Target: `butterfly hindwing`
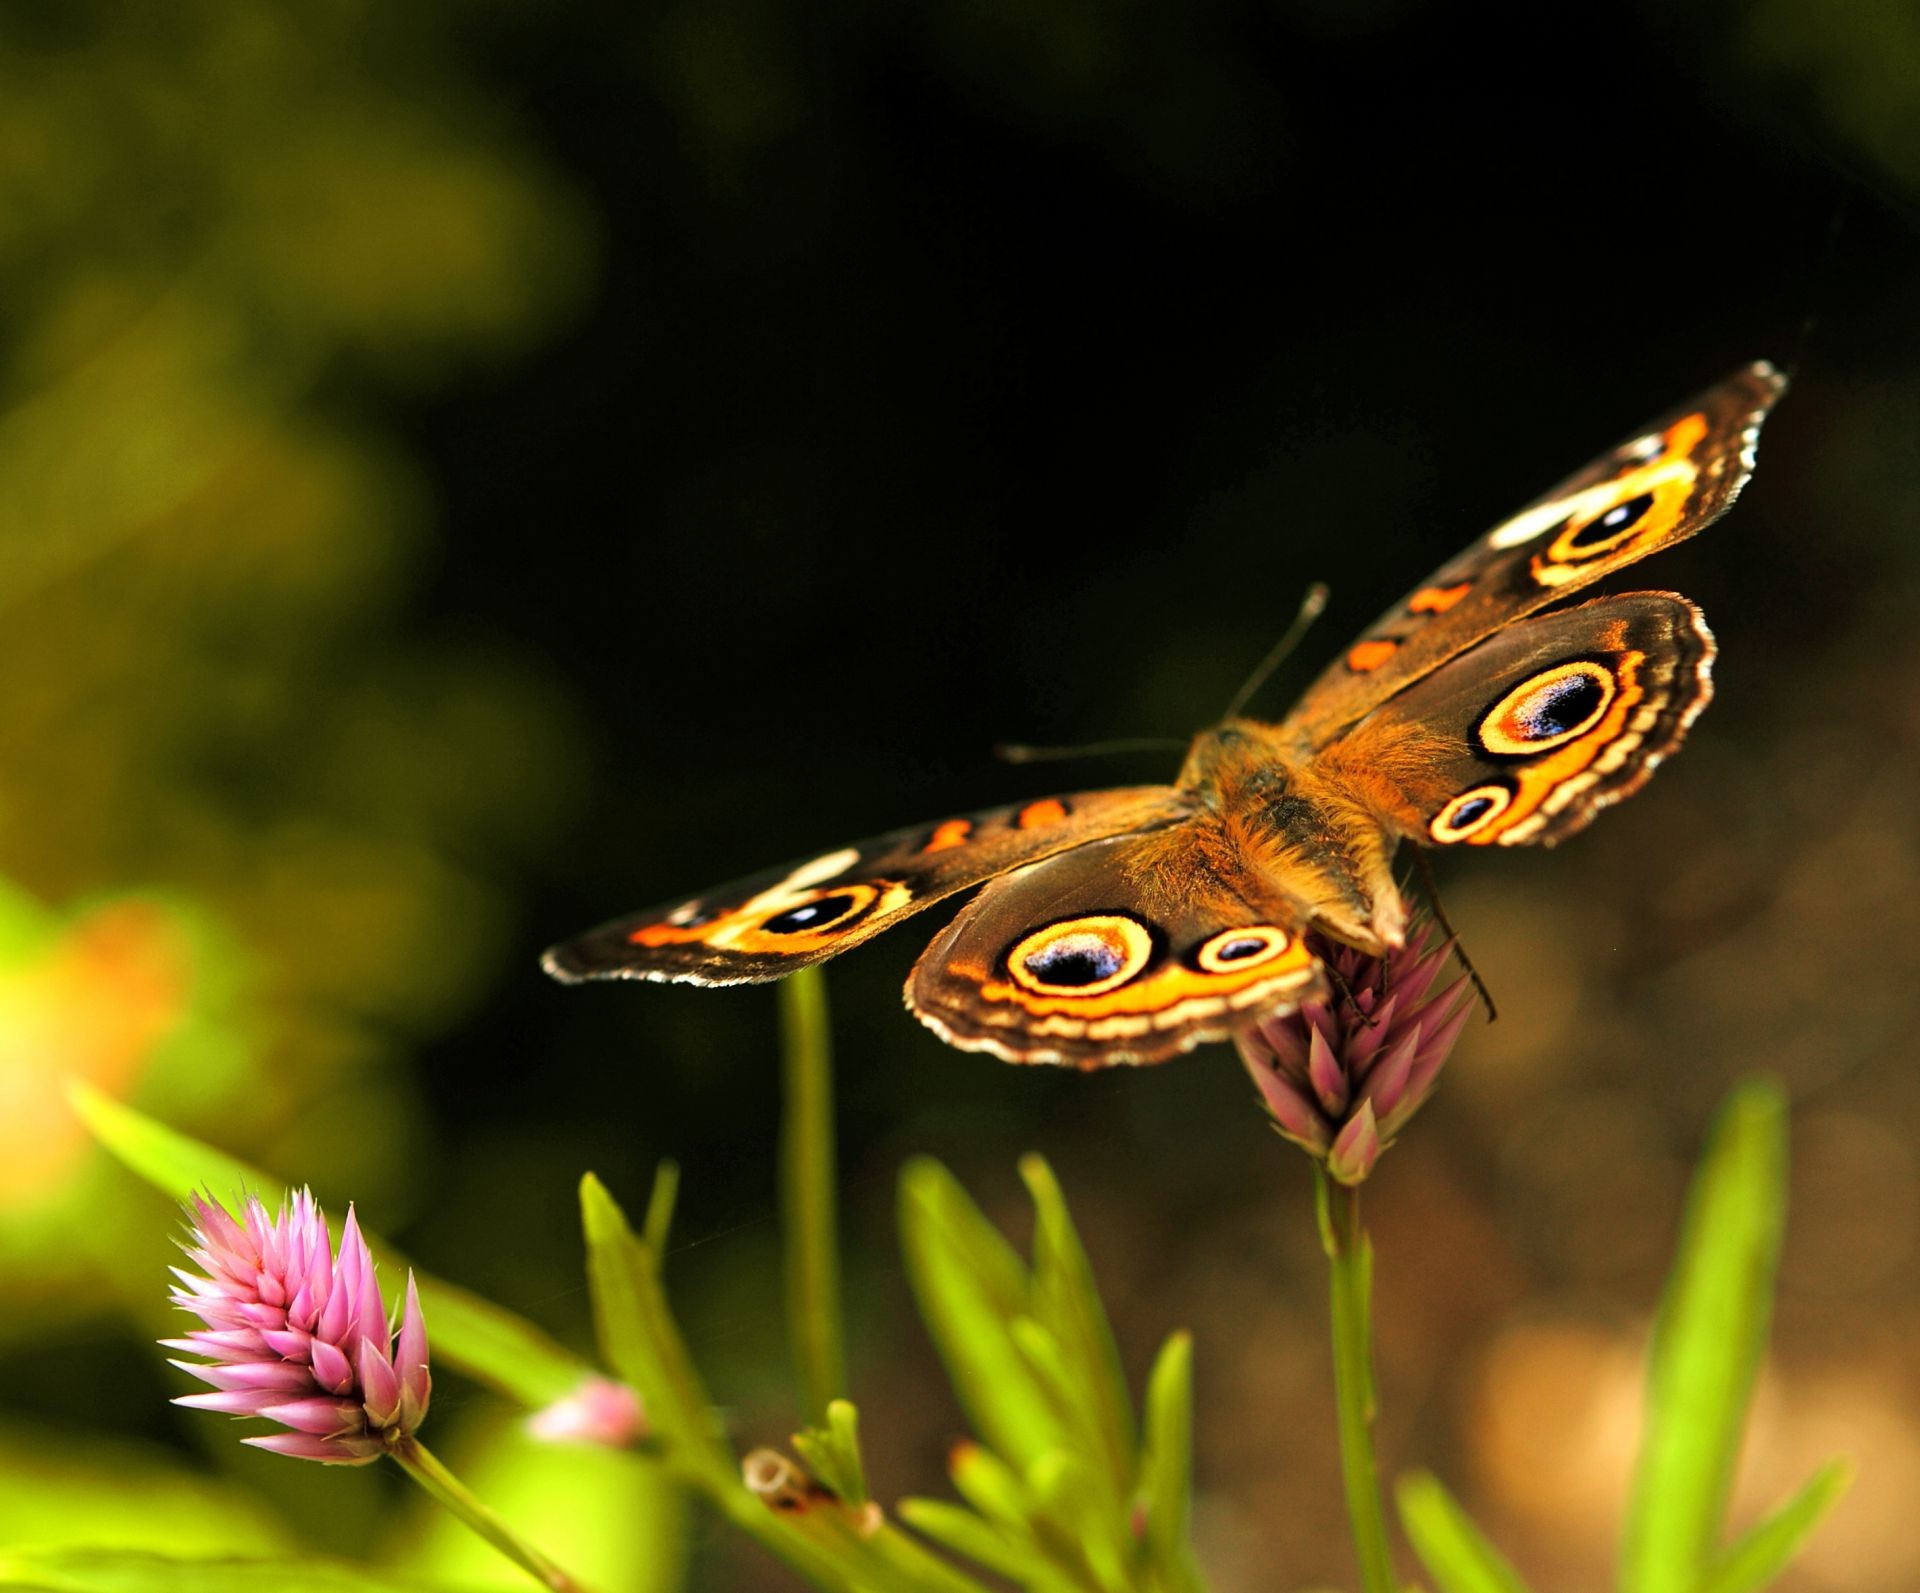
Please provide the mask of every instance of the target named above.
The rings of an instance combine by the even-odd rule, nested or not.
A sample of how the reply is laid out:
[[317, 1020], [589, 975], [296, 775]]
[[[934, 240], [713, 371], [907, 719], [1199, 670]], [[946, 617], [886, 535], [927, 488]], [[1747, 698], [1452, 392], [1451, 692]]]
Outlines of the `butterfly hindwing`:
[[1759, 428], [1787, 384], [1771, 365], [1758, 361], [1657, 421], [1482, 537], [1381, 617], [1308, 689], [1286, 722], [1304, 747], [1322, 746], [1396, 692], [1512, 623], [1643, 557], [1691, 536], [1726, 510], [1750, 475]]
[[1421, 845], [1553, 843], [1583, 828], [1599, 809], [1638, 790], [1662, 758], [1675, 749], [1711, 696], [1712, 638], [1697, 607], [1673, 594], [1645, 592], [1608, 597], [1511, 625], [1400, 692], [1319, 754], [1317, 764], [1369, 792], [1401, 835]]
[[630, 978], [714, 985], [772, 980], [851, 948], [932, 903], [1014, 868], [1112, 834], [1147, 830], [1176, 822], [1191, 812], [1191, 803], [1169, 787], [1141, 787], [1050, 798], [904, 829], [787, 867], [769, 870], [685, 901], [613, 921], [550, 949], [542, 960], [549, 974], [569, 983], [592, 978]]
[[1086, 1067], [1162, 1061], [1324, 991], [1321, 966], [1302, 938], [1286, 900], [1238, 857], [1230, 833], [1214, 816], [1204, 813], [1154, 834], [1117, 836], [1020, 869], [990, 884], [923, 953], [906, 984], [906, 1005], [947, 1042], [1014, 1061], [1061, 1063]]

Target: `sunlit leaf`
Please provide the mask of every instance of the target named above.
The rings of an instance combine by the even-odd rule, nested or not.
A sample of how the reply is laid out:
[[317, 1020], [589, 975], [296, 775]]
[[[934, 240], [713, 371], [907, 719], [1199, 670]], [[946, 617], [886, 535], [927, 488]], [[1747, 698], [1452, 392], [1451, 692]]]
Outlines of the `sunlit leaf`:
[[226, 1559], [177, 1559], [139, 1552], [106, 1550], [0, 1551], [0, 1588], [30, 1590], [34, 1593], [434, 1593], [443, 1588], [458, 1593], [458, 1584], [440, 1583], [405, 1573], [323, 1559], [252, 1560]]
[[1035, 1205], [1034, 1262], [1034, 1313], [1064, 1349], [1073, 1387], [1082, 1393], [1081, 1408], [1091, 1424], [1089, 1435], [1101, 1445], [1110, 1475], [1121, 1493], [1130, 1486], [1134, 1444], [1132, 1409], [1117, 1348], [1087, 1257], [1053, 1172], [1042, 1157], [1023, 1157], [1020, 1170]]
[[1188, 1538], [1191, 1499], [1192, 1397], [1192, 1342], [1189, 1334], [1182, 1332], [1170, 1335], [1156, 1359], [1147, 1384], [1140, 1492], [1146, 1520], [1146, 1542], [1150, 1567], [1161, 1584], [1170, 1589], [1191, 1589], [1202, 1585]]
[[1765, 1348], [1773, 1285], [1784, 1223], [1786, 1160], [1786, 1105], [1777, 1086], [1753, 1081], [1736, 1090], [1719, 1115], [1691, 1189], [1676, 1261], [1663, 1296], [1649, 1356], [1646, 1428], [1634, 1483], [1621, 1566], [1624, 1593], [1693, 1593], [1715, 1557], [1753, 1382]]
[[[689, 1515], [686, 1491], [655, 1457], [600, 1444], [544, 1441], [531, 1435], [523, 1418], [461, 1426], [451, 1444], [437, 1440], [435, 1448], [464, 1483], [527, 1540], [548, 1551], [588, 1588], [634, 1593], [676, 1593], [683, 1586]], [[497, 1588], [503, 1593], [532, 1590], [525, 1571], [499, 1554], [457, 1518], [420, 1493], [411, 1500], [410, 1529], [385, 1560], [469, 1588]]]
[[1753, 1593], [1769, 1585], [1784, 1571], [1805, 1540], [1852, 1483], [1853, 1467], [1843, 1462], [1831, 1462], [1819, 1469], [1800, 1492], [1721, 1554], [1701, 1586], [1701, 1593]]
[[1501, 1556], [1436, 1477], [1423, 1471], [1402, 1478], [1395, 1493], [1402, 1523], [1420, 1561], [1442, 1593], [1526, 1593], [1526, 1586], [1509, 1563]]
[[900, 1222], [905, 1260], [921, 1312], [955, 1390], [975, 1427], [990, 1445], [1021, 1465], [1061, 1443], [1064, 1436], [1050, 1413], [1045, 1391], [1011, 1336], [1010, 1323], [1028, 1309], [1028, 1280], [1020, 1260], [947, 1171], [932, 1160], [919, 1159], [904, 1168], [900, 1186]]

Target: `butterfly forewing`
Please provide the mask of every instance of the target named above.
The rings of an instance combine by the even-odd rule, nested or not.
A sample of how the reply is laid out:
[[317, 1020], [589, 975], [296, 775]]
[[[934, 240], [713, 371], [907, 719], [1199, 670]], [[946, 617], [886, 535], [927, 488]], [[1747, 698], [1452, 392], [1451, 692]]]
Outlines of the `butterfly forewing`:
[[769, 981], [858, 945], [913, 913], [1008, 870], [1116, 833], [1147, 830], [1177, 822], [1192, 810], [1189, 801], [1169, 787], [1141, 787], [1043, 799], [907, 828], [745, 879], [669, 906], [612, 921], [549, 950], [543, 960], [547, 972], [566, 982], [605, 977], [721, 984]]
[[1653, 423], [1476, 541], [1388, 611], [1315, 681], [1285, 721], [1304, 748], [1323, 746], [1374, 707], [1497, 631], [1623, 567], [1695, 534], [1727, 509], [1751, 473], [1759, 429], [1787, 383], [1767, 362], [1756, 362]]

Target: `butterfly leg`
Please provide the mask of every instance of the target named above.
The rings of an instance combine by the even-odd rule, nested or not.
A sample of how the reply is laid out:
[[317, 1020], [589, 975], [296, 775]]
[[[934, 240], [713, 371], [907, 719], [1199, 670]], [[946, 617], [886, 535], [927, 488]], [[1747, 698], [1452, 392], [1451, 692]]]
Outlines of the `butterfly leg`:
[[1426, 850], [1416, 843], [1408, 844], [1422, 882], [1424, 893], [1437, 921], [1451, 942], [1454, 956], [1458, 960], [1487, 1011], [1489, 1022], [1497, 1021], [1498, 1014], [1496, 1005], [1485, 982], [1467, 953], [1459, 936], [1446, 915]]

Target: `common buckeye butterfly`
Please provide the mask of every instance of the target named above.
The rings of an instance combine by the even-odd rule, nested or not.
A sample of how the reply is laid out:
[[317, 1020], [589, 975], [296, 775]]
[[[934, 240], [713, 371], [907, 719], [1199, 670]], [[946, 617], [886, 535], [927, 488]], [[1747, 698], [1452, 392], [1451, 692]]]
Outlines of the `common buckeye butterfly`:
[[1057, 796], [899, 830], [666, 907], [616, 920], [546, 952], [544, 967], [557, 979], [632, 978], [717, 985], [771, 980], [843, 952], [948, 896], [985, 886], [921, 955], [904, 988], [908, 1008], [949, 1043], [1016, 1061], [1081, 1065], [1158, 1062], [1329, 991], [1309, 934], [1380, 955], [1403, 944], [1408, 913], [1390, 868], [1396, 846], [1555, 844], [1643, 784], [1709, 701], [1714, 642], [1698, 608], [1674, 593], [1635, 592], [1539, 612], [1611, 572], [1692, 535], [1727, 509], [1751, 472], [1758, 431], [1786, 380], [1764, 361], [1747, 367], [1642, 431], [1477, 541], [1386, 613], [1319, 677], [1280, 724], [1231, 719], [1196, 736], [1175, 784]]

